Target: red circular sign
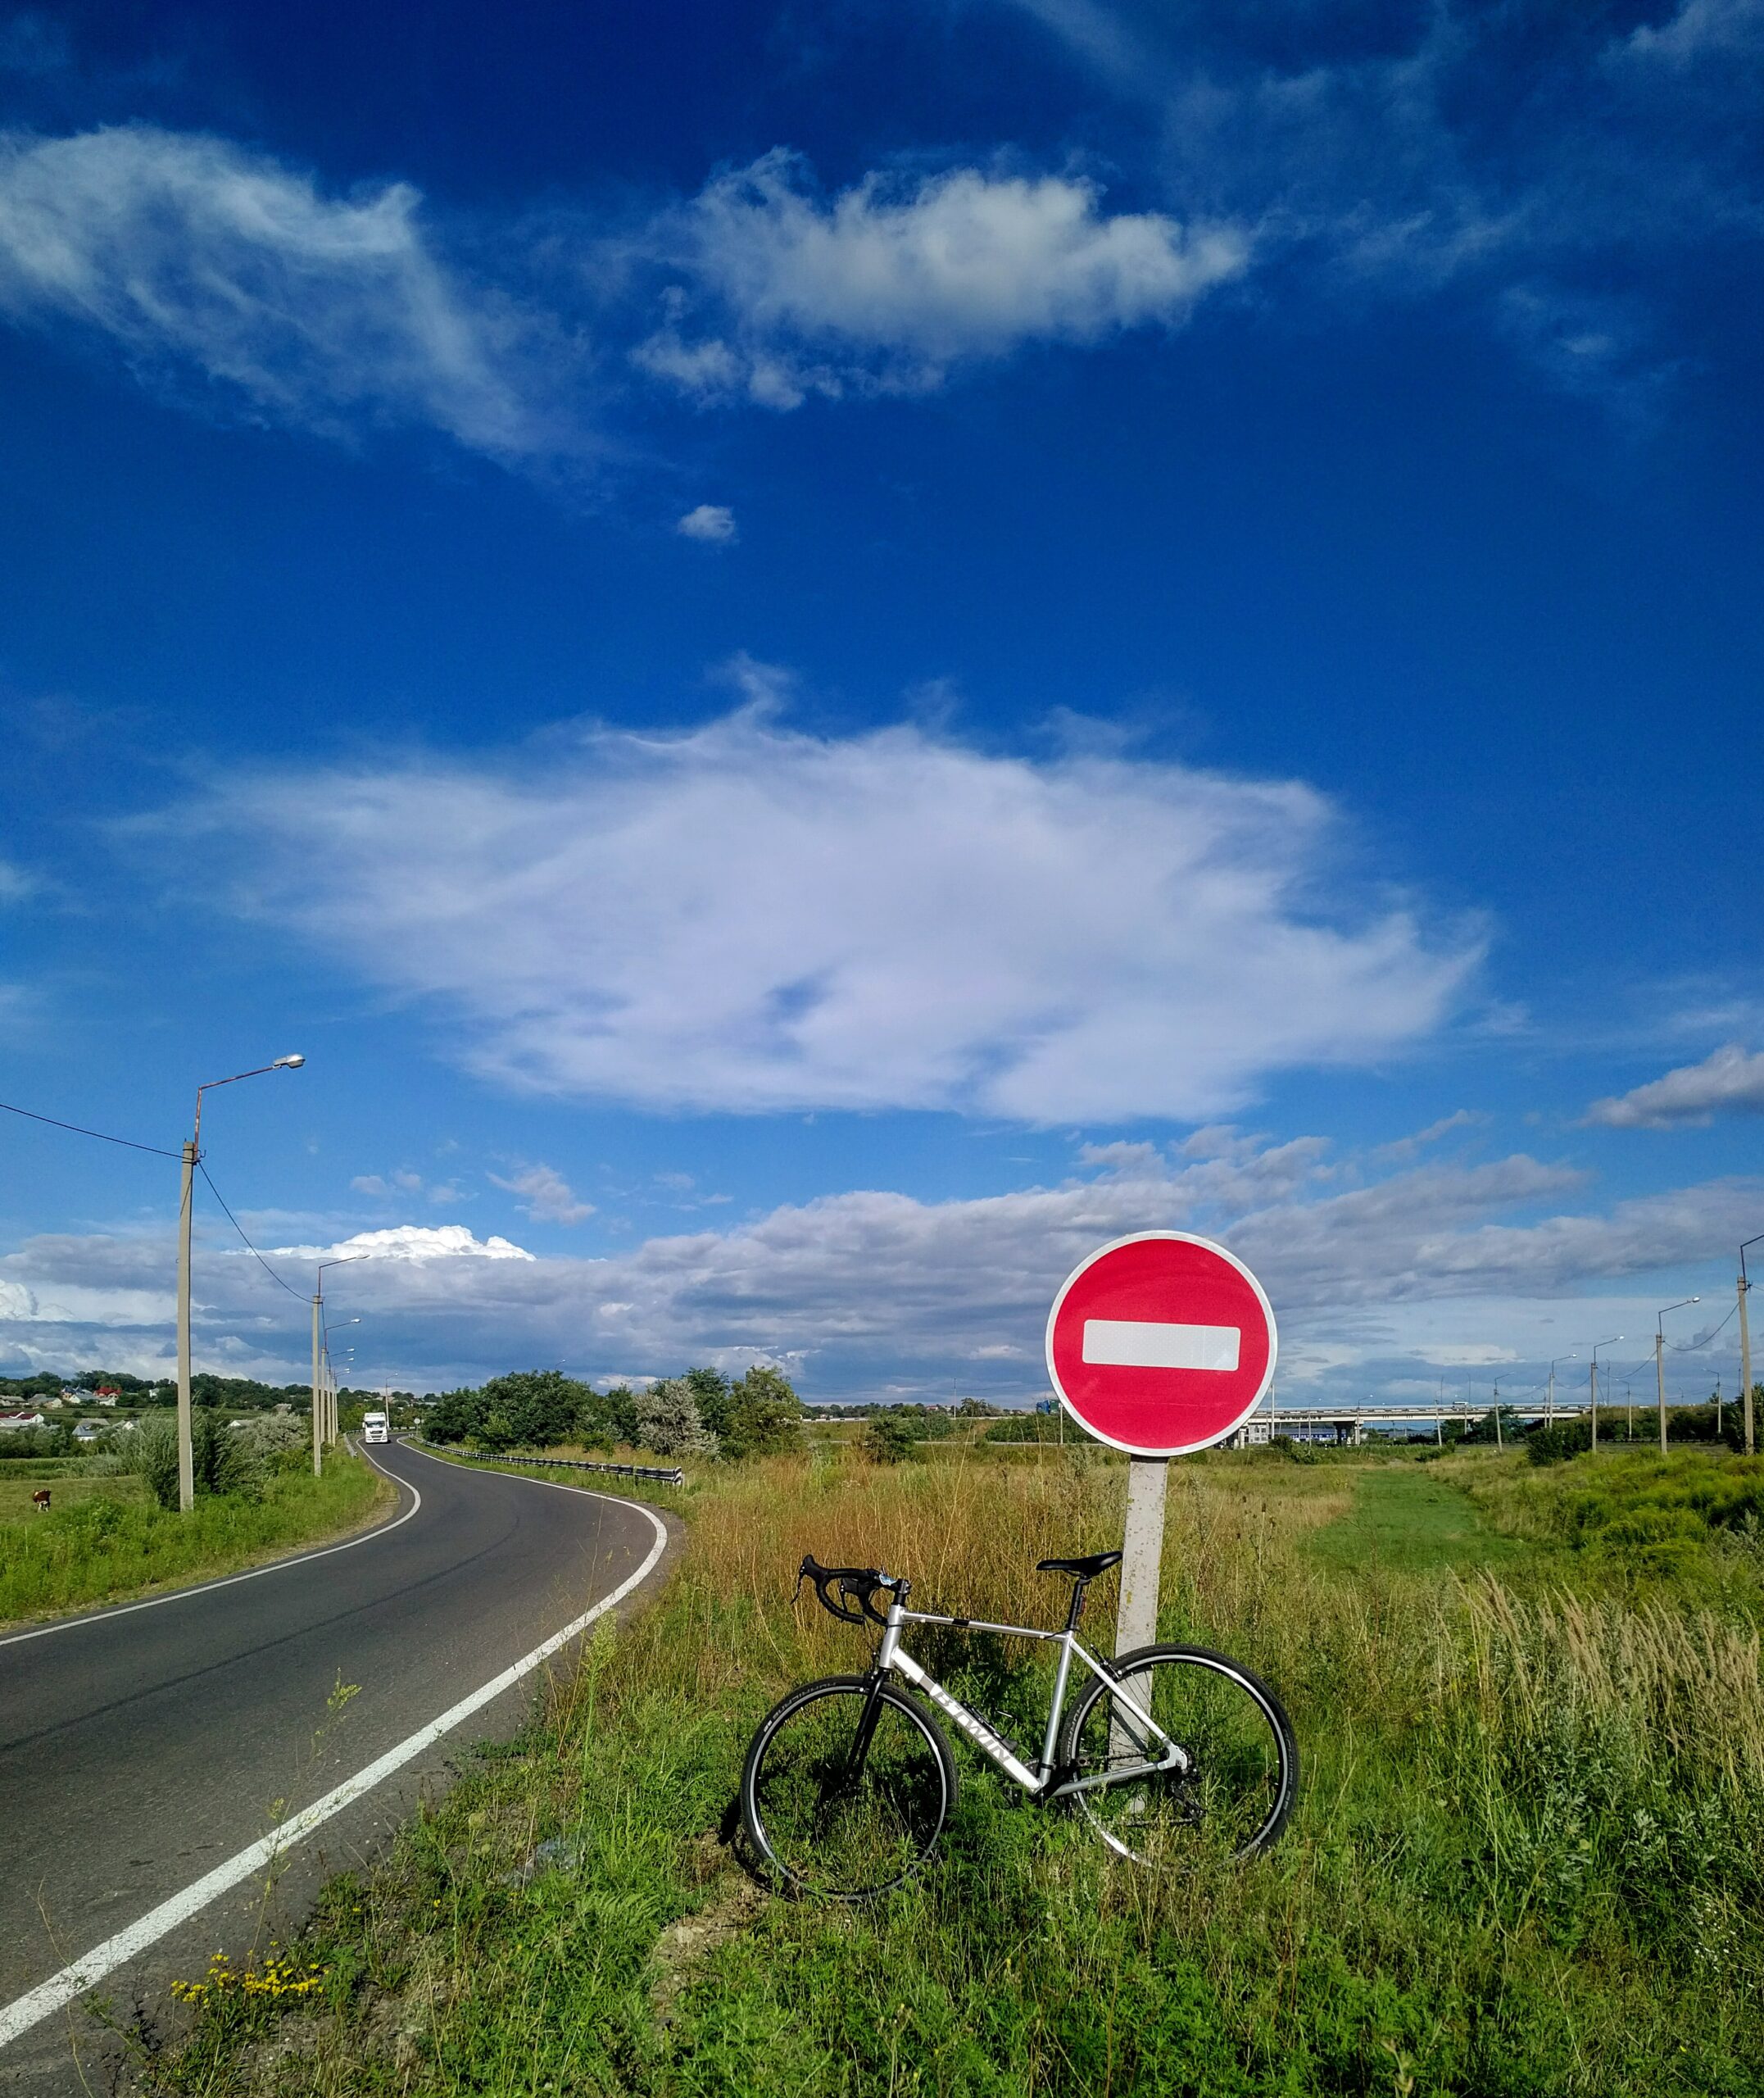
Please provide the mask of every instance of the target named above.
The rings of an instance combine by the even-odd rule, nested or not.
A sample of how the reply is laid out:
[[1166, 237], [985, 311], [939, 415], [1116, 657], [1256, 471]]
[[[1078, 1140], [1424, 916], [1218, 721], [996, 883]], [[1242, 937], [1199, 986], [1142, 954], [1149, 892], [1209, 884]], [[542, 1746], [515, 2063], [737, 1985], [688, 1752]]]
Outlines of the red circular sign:
[[1054, 1389], [1069, 1412], [1093, 1435], [1133, 1455], [1163, 1457], [1186, 1454], [1223, 1441], [1252, 1414], [1272, 1382], [1278, 1346], [1272, 1306], [1253, 1274], [1229, 1251], [1206, 1239], [1177, 1232], [1149, 1232], [1118, 1240], [1095, 1251], [1072, 1272], [1055, 1298], [1048, 1324], [1045, 1355]]

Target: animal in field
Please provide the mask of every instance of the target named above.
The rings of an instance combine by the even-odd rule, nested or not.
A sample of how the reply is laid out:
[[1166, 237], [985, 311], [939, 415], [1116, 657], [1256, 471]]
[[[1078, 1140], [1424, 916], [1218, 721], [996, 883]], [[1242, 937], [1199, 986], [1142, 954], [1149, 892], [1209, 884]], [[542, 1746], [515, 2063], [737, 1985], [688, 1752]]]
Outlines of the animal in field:
[[50, 1487], [43, 1487], [33, 1491], [32, 1500], [34, 1510], [39, 1512], [48, 1512], [51, 1507], [52, 1494]]

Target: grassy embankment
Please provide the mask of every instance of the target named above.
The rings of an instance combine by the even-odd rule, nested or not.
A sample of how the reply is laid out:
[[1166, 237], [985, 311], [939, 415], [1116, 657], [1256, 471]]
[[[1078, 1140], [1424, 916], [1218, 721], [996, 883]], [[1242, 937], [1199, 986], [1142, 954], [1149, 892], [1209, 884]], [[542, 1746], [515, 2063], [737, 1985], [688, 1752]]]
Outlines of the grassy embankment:
[[[1214, 1456], [1172, 1476], [1163, 1633], [1218, 1643], [1265, 1671], [1288, 1701], [1305, 1758], [1305, 1791], [1292, 1833], [1267, 1860], [1159, 1882], [1113, 1860], [1077, 1823], [1029, 1809], [963, 1751], [964, 1795], [945, 1860], [914, 1884], [868, 1911], [841, 1911], [762, 1897], [737, 1869], [720, 1834], [750, 1727], [786, 1685], [862, 1664], [863, 1640], [790, 1594], [800, 1554], [909, 1569], [924, 1601], [989, 1614], [1054, 1614], [1061, 1597], [1032, 1562], [1118, 1537], [1124, 1472], [1097, 1454], [1046, 1452], [1036, 1465], [780, 1460], [694, 1479], [688, 1551], [666, 1596], [552, 1686], [547, 1711], [509, 1754], [484, 1763], [406, 1834], [383, 1872], [334, 1885], [301, 1952], [323, 1978], [308, 1996], [211, 1989], [185, 2041], [147, 2064], [156, 2087], [191, 2092], [714, 2094], [986, 2095], [1464, 2093], [1756, 2094], [1764, 2047], [1764, 1705], [1758, 1676], [1764, 1559], [1743, 1517], [1764, 1501], [1764, 1464], [1612, 1455], [1540, 1473], [1512, 1455], [1292, 1463], [1275, 1452]], [[920, 1643], [945, 1679], [1027, 1728], [1043, 1678], [1009, 1647]], [[1671, 1504], [1675, 1551], [1657, 1554], [1653, 1503]], [[1100, 1586], [1092, 1623], [1106, 1624], [1113, 1594]]]
[[[200, 1496], [188, 1516], [160, 1509], [136, 1477], [75, 1475], [33, 1480], [0, 1476], [0, 1624], [115, 1602], [243, 1569], [298, 1546], [345, 1535], [363, 1526], [394, 1494], [388, 1483], [356, 1457], [340, 1450], [329, 1458], [322, 1480], [297, 1471], [273, 1474], [259, 1501], [229, 1495]], [[47, 1514], [31, 1510], [30, 1494], [39, 1483], [50, 1487], [54, 1505]]]

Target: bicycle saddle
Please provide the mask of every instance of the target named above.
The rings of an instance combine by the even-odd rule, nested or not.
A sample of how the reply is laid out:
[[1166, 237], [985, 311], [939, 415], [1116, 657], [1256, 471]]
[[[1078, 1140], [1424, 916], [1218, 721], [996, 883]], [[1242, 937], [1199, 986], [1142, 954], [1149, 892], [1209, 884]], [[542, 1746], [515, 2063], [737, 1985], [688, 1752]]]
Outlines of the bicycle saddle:
[[1095, 1578], [1120, 1562], [1123, 1556], [1122, 1551], [1116, 1550], [1079, 1557], [1045, 1559], [1037, 1563], [1036, 1570], [1071, 1574], [1083, 1582]]

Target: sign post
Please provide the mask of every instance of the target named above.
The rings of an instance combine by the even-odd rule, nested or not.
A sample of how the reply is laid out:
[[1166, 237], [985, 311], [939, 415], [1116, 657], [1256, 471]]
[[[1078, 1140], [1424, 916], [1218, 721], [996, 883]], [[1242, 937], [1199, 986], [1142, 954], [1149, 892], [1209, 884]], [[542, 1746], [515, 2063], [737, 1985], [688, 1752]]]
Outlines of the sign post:
[[1104, 1245], [1078, 1265], [1057, 1295], [1047, 1324], [1046, 1354], [1050, 1378], [1062, 1405], [1091, 1434], [1131, 1457], [1116, 1646], [1117, 1655], [1155, 1640], [1168, 1460], [1228, 1439], [1247, 1420], [1272, 1385], [1277, 1352], [1277, 1328], [1269, 1301], [1250, 1271], [1226, 1249], [1193, 1234], [1162, 1230], [1136, 1234]]

